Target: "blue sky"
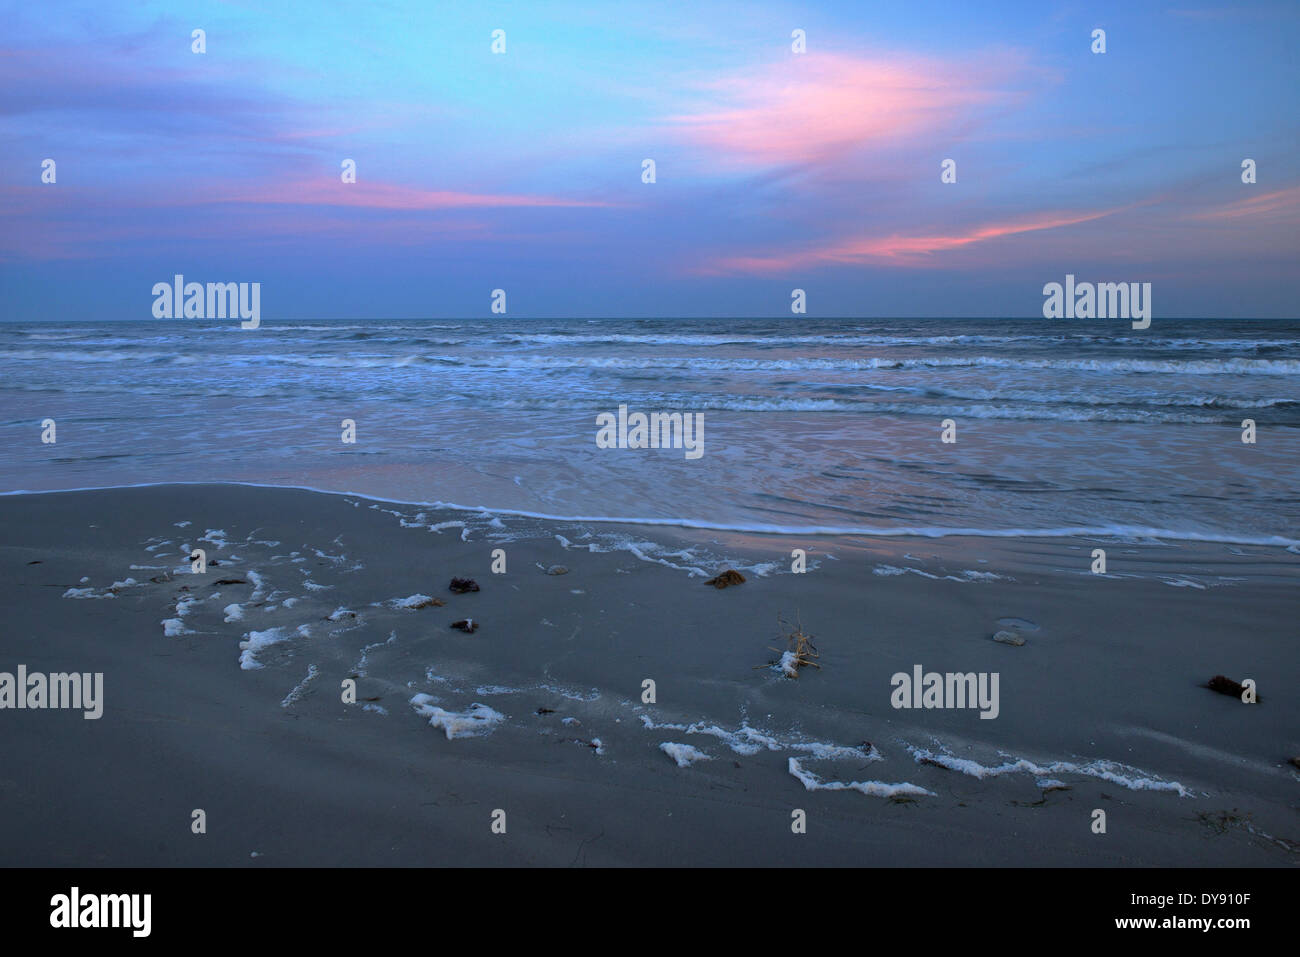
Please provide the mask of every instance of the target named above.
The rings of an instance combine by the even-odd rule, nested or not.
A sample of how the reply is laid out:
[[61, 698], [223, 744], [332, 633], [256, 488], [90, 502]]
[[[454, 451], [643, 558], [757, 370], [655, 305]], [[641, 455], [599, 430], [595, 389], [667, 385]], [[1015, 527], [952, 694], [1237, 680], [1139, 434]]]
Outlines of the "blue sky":
[[[1152, 282], [1155, 316], [1296, 317], [1300, 214], [1296, 46], [1300, 38], [1300, 7], [1293, 3], [1193, 6], [1044, 3], [771, 4], [762, 2], [635, 5], [560, 3], [145, 3], [117, 4], [0, 4], [0, 316], [13, 319], [151, 318], [151, 286], [180, 272], [193, 281], [261, 281], [263, 317], [486, 317], [493, 288], [505, 288], [512, 317], [789, 315], [790, 289], [806, 289], [810, 316], [1038, 316], [1044, 284], [1073, 273], [1082, 280]], [[1257, 161], [1257, 183], [1241, 183], [1242, 159]], [[940, 163], [955, 160], [957, 183], [941, 183]], [[44, 158], [56, 160], [56, 183], [40, 182]], [[342, 160], [356, 160], [357, 182], [341, 182]], [[191, 51], [193, 29], [206, 30], [206, 53]], [[805, 30], [807, 53], [792, 52], [792, 30]], [[1096, 28], [1106, 30], [1106, 53], [1090, 51]], [[641, 182], [645, 158], [656, 161], [656, 183]], [[506, 53], [490, 50], [495, 29], [505, 30]]]

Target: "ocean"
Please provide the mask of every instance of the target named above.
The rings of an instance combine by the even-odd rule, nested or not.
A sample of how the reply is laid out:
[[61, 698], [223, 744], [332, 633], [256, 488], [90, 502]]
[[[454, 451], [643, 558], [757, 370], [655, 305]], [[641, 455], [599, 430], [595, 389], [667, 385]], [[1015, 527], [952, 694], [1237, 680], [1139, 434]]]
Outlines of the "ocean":
[[[237, 481], [357, 493], [398, 502], [460, 505], [504, 513], [702, 529], [718, 533], [946, 537], [1110, 536], [1125, 540], [1296, 546], [1300, 528], [1296, 465], [1300, 462], [1300, 322], [1157, 319], [1143, 332], [1124, 322], [1025, 320], [831, 320], [781, 319], [274, 321], [246, 332], [234, 321], [0, 323], [0, 409], [3, 491], [48, 490], [171, 482]], [[631, 412], [702, 412], [702, 456], [692, 460], [679, 448], [598, 448], [596, 416]], [[41, 443], [45, 419], [56, 422], [55, 443]], [[355, 423], [355, 443], [342, 442], [345, 418]], [[1245, 419], [1255, 421], [1255, 442], [1242, 442]], [[943, 420], [952, 420], [951, 442], [942, 442]]]

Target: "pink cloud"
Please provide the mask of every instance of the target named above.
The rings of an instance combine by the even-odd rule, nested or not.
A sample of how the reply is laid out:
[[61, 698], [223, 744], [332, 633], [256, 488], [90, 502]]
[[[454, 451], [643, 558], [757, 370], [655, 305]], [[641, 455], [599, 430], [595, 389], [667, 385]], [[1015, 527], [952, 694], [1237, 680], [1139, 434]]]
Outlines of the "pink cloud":
[[984, 63], [960, 64], [909, 56], [862, 58], [830, 53], [809, 53], [716, 81], [703, 88], [706, 101], [698, 110], [668, 118], [670, 122], [691, 139], [722, 154], [723, 158], [739, 165], [803, 164], [829, 159], [863, 146], [879, 146], [963, 121], [974, 108], [1005, 102], [1017, 95], [997, 87], [1023, 68], [1014, 53]]
[[[456, 214], [478, 210], [561, 207], [607, 207], [615, 204], [545, 195], [431, 190], [373, 181], [346, 184], [334, 177], [274, 184], [235, 184], [212, 182], [150, 187], [147, 192], [103, 191], [66, 185], [0, 186], [0, 261], [88, 258], [111, 254], [120, 243], [186, 240], [269, 240], [338, 234], [384, 244], [403, 245], [448, 239], [502, 239], [503, 234], [487, 222], [468, 220], [465, 216], [351, 217], [346, 210]], [[222, 207], [236, 204], [249, 207], [236, 217], [210, 209], [195, 217], [160, 216], [162, 211], [187, 207]]]
[[806, 249], [777, 252], [765, 255], [728, 257], [716, 261], [699, 271], [710, 274], [763, 274], [785, 272], [795, 269], [833, 265], [869, 264], [920, 267], [940, 264], [932, 255], [1014, 235], [1058, 228], [1099, 219], [1119, 211], [1110, 209], [1101, 211], [1073, 213], [1053, 212], [1011, 222], [994, 223], [960, 231], [909, 236], [896, 234], [886, 236], [850, 238]]
[[431, 190], [359, 178], [357, 183], [343, 183], [339, 177], [305, 180], [231, 185], [225, 182], [187, 183], [182, 186], [152, 187], [146, 192], [130, 193], [118, 189], [106, 196], [81, 187], [59, 186], [57, 190], [41, 185], [0, 187], [0, 198], [7, 214], [31, 214], [51, 208], [75, 208], [91, 201], [98, 207], [141, 208], [188, 206], [227, 203], [364, 208], [399, 211], [423, 211], [506, 208], [606, 208], [618, 205], [607, 201], [522, 193], [480, 193], [455, 190]]
[[596, 200], [585, 200], [543, 195], [475, 193], [451, 190], [427, 190], [390, 183], [370, 181], [360, 177], [356, 183], [345, 184], [339, 178], [327, 178], [272, 185], [250, 185], [197, 197], [198, 202], [207, 202], [356, 207], [389, 210], [417, 210], [426, 211], [452, 209], [540, 207], [607, 207], [614, 204]]
[[0, 231], [0, 262], [99, 259], [120, 255], [129, 244], [163, 245], [179, 242], [256, 242], [262, 245], [302, 242], [305, 235], [317, 240], [330, 237], [392, 246], [415, 246], [441, 241], [467, 242], [508, 238], [485, 223], [455, 219], [355, 219], [346, 215], [312, 211], [307, 218], [291, 207], [262, 208], [236, 217], [140, 216], [128, 221], [33, 221], [21, 235]]
[[1202, 213], [1190, 214], [1187, 218], [1196, 220], [1226, 222], [1236, 220], [1250, 220], [1254, 221], [1282, 216], [1294, 218], [1300, 211], [1300, 186], [1265, 192], [1255, 192], [1255, 186], [1247, 186], [1251, 194], [1242, 199], [1227, 203]]

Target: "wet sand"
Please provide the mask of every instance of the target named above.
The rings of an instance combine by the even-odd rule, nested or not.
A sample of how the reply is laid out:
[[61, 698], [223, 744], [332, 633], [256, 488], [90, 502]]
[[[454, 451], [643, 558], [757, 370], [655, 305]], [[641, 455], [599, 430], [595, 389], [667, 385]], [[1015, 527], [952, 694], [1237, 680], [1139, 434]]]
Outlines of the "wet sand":
[[[1298, 738], [1293, 576], [1283, 559], [1254, 575], [1250, 558], [1224, 558], [1218, 583], [1212, 552], [1198, 558], [1202, 587], [1176, 585], [1168, 567], [1113, 577], [1046, 572], [992, 558], [959, 562], [961, 543], [876, 542], [869, 550], [832, 541], [753, 540], [746, 584], [717, 591], [670, 558], [673, 545], [639, 556], [537, 521], [385, 505], [350, 496], [222, 484], [0, 496], [6, 627], [0, 639], [0, 672], [103, 672], [104, 717], [91, 721], [76, 711], [1, 710], [0, 833], [7, 865], [1212, 865], [1295, 866]], [[919, 666], [928, 671], [999, 674], [998, 717], [981, 720], [978, 709], [894, 709], [891, 678]], [[797, 616], [822, 656], [793, 680], [768, 665], [785, 646], [777, 621]], [[1215, 673], [1257, 681], [1261, 703], [1249, 706], [1199, 686]], [[1033, 622], [1019, 647], [990, 639], [1008, 616]], [[686, 745], [707, 756], [682, 768], [660, 745]], [[482, 591], [457, 596], [447, 589], [452, 576], [474, 577]], [[184, 558], [194, 546], [207, 551], [208, 571], [192, 575]], [[1078, 541], [1034, 542], [1021, 551], [1088, 549]], [[809, 572], [790, 573], [790, 547], [808, 549]], [[421, 594], [446, 604], [409, 610], [394, 603]], [[469, 616], [481, 625], [471, 636], [448, 626]], [[354, 675], [358, 701], [344, 703], [341, 683]], [[493, 574], [493, 549], [505, 549], [506, 574]], [[191, 832], [193, 810], [206, 812], [207, 833]], [[806, 812], [806, 833], [791, 832], [794, 811]], [[1094, 809], [1106, 812], [1106, 833], [1093, 833]], [[654, 681], [655, 703], [642, 702], [645, 679]], [[492, 831], [496, 810], [505, 811], [505, 834]]]

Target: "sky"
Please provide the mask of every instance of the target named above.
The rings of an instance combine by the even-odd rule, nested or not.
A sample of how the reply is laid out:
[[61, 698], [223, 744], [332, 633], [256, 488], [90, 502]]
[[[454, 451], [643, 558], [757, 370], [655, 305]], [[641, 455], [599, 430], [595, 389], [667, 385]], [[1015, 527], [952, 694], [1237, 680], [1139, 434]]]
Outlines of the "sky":
[[[151, 319], [156, 282], [260, 282], [262, 318], [489, 318], [494, 288], [505, 290], [508, 317], [785, 317], [798, 287], [811, 317], [1040, 317], [1047, 282], [1150, 282], [1154, 317], [1300, 318], [1300, 4], [962, 2], [690, 3], [183, 2], [0, 4], [0, 320]], [[1255, 183], [1242, 182], [1244, 159], [1255, 160]], [[944, 161], [953, 161], [956, 182], [942, 182]], [[355, 182], [343, 182], [344, 161], [355, 162]], [[41, 181], [50, 158], [55, 182]]]

